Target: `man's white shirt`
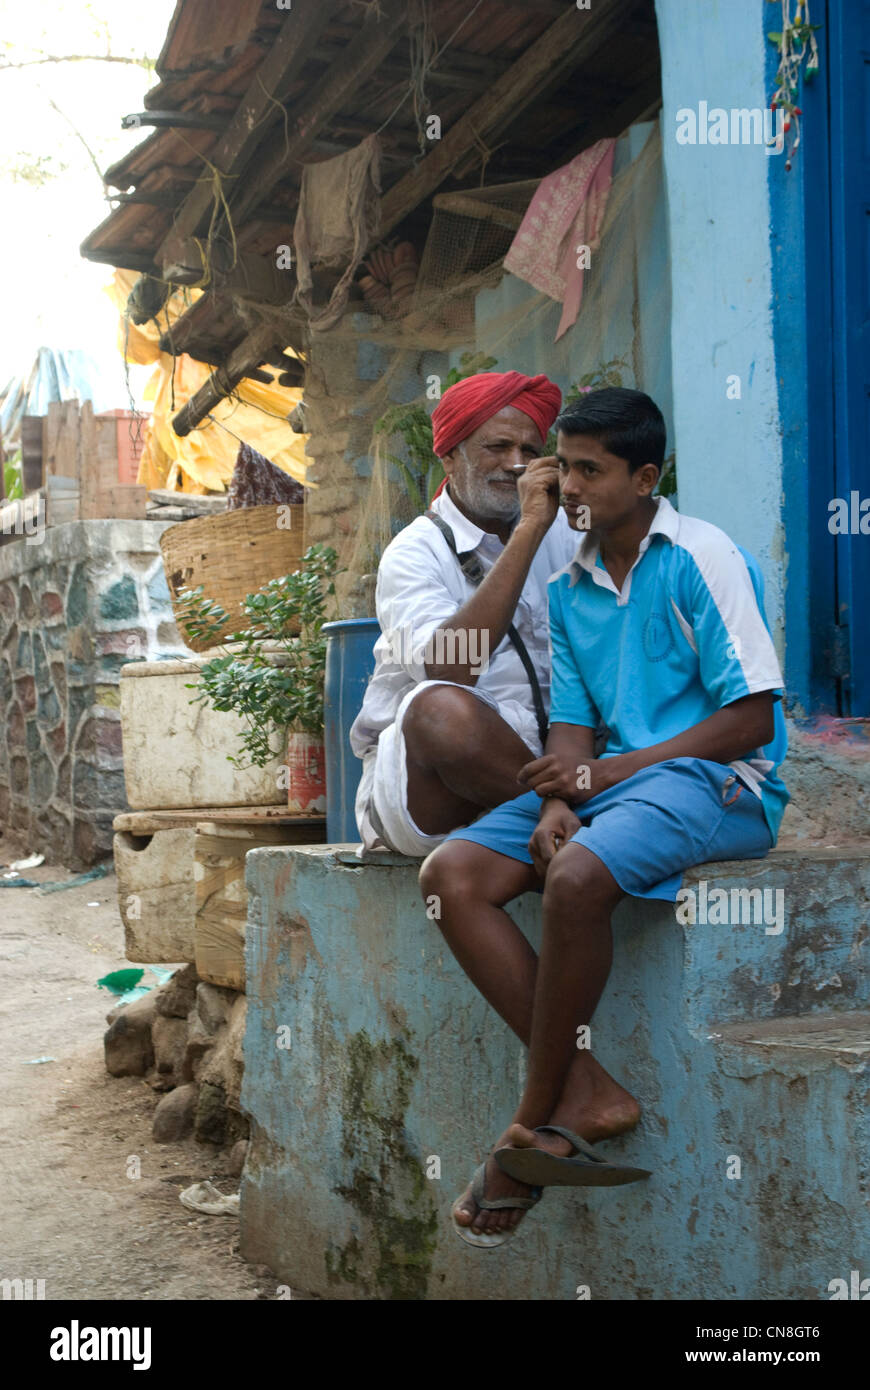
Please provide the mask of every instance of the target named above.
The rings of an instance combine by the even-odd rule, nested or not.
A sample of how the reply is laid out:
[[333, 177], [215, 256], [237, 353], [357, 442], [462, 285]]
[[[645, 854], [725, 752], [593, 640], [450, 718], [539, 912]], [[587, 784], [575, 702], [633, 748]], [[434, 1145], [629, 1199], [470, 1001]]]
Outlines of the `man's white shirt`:
[[[379, 564], [375, 608], [382, 632], [374, 647], [375, 667], [360, 713], [349, 732], [353, 752], [363, 759], [376, 748], [380, 733], [393, 723], [401, 701], [413, 687], [427, 680], [424, 661], [427, 647], [435, 632], [463, 606], [475, 591], [439, 528], [425, 517], [418, 517], [388, 545]], [[527, 648], [539, 678], [545, 704], [549, 708], [550, 667], [547, 586], [549, 578], [573, 559], [578, 541], [561, 508], [534, 556], [512, 621]], [[467, 655], [473, 662], [480, 657], [483, 670], [474, 688], [495, 705], [499, 713], [536, 754], [541, 748], [530, 682], [514, 646], [506, 636], [493, 653], [482, 652], [479, 634], [472, 633]], [[445, 489], [431, 507], [452, 529], [458, 553], [473, 551], [486, 573], [505, 550], [498, 536], [482, 531], [460, 512]]]

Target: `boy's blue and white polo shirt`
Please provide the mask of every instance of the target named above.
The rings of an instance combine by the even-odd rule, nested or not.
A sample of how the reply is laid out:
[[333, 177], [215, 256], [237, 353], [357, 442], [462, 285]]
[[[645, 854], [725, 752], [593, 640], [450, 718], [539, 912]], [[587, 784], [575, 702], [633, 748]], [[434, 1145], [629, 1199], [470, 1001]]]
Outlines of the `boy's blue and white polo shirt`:
[[776, 771], [786, 754], [786, 735], [781, 703], [783, 679], [764, 614], [762, 580], [756, 561], [715, 525], [677, 513], [666, 498], [659, 497], [656, 515], [620, 592], [602, 564], [594, 535], [584, 536], [574, 560], [549, 580], [549, 598], [552, 683], [550, 722], [597, 727], [601, 720], [609, 730], [604, 757], [649, 747], [682, 733], [733, 701], [764, 690], [775, 693], [773, 742], [730, 766], [759, 798], [774, 842], [789, 796]]

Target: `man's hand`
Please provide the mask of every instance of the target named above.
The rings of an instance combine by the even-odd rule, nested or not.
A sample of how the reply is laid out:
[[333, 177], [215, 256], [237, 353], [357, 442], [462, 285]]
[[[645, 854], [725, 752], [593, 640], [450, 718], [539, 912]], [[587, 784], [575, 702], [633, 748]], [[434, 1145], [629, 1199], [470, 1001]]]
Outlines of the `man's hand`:
[[549, 529], [557, 515], [559, 503], [559, 466], [555, 455], [532, 460], [518, 479], [518, 493], [521, 509], [521, 520], [531, 522], [545, 530]]
[[618, 758], [592, 759], [578, 765], [563, 755], [549, 753], [522, 766], [517, 778], [521, 783], [541, 796], [559, 796], [575, 805], [584, 802], [622, 779], [618, 775]]
[[529, 842], [528, 846], [536, 871], [541, 878], [545, 877], [549, 863], [558, 851], [576, 832], [580, 825], [580, 820], [570, 808], [561, 800], [553, 800], [544, 803], [538, 825]]

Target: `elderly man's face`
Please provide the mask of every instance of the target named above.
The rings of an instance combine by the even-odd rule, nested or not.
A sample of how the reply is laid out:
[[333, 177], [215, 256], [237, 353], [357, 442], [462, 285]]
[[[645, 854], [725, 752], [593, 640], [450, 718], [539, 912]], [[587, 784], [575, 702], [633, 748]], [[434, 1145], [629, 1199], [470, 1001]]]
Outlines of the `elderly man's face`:
[[520, 508], [517, 492], [517, 473], [512, 470], [517, 463], [527, 465], [531, 460], [541, 456], [544, 443], [534, 423], [525, 413], [509, 405], [492, 417], [441, 461], [450, 480], [451, 495], [470, 516], [510, 522], [519, 514]]

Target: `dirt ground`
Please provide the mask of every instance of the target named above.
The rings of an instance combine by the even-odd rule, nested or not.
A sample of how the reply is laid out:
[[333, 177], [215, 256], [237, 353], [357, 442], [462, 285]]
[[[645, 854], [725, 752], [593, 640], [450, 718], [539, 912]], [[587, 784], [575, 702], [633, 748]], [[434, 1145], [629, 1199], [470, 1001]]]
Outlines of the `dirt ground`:
[[[264, 1268], [247, 1265], [238, 1254], [238, 1217], [195, 1215], [179, 1203], [178, 1193], [195, 1181], [210, 1177], [223, 1193], [238, 1191], [239, 1179], [227, 1176], [226, 1151], [191, 1140], [159, 1146], [151, 1140], [151, 1119], [160, 1097], [140, 1078], [113, 1078], [105, 1071], [102, 1040], [113, 997], [95, 981], [127, 964], [113, 876], [41, 897], [34, 888], [0, 889], [0, 1192], [0, 1278], [45, 1279], [45, 1299], [184, 1300], [275, 1299], [278, 1281]], [[26, 855], [27, 847], [0, 834], [0, 865]], [[46, 864], [25, 874], [43, 883], [73, 877], [66, 870]], [[141, 1178], [128, 1178], [131, 1155], [140, 1159]], [[142, 983], [157, 983], [147, 971]], [[55, 1060], [30, 1065], [45, 1055]]]

